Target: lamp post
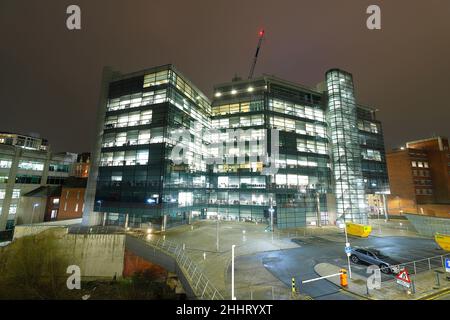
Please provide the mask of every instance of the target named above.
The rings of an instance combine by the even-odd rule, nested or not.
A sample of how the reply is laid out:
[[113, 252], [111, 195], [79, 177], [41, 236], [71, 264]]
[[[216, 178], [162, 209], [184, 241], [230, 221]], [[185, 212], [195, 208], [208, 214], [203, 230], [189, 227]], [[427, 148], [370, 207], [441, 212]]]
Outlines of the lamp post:
[[220, 217], [218, 212], [217, 216], [216, 233], [216, 251], [219, 252], [219, 221]]
[[[345, 217], [344, 219], [344, 226], [346, 242], [346, 251], [347, 251], [347, 248], [349, 248], [348, 250], [350, 250], [351, 246], [350, 248], [350, 244], [348, 240], [347, 228], [345, 220]], [[350, 257], [351, 254], [349, 252], [346, 252], [347, 257], [348, 264], [349, 274], [350, 279], [352, 279], [352, 274], [351, 270]]]
[[236, 300], [235, 293], [235, 289], [234, 272], [234, 267], [235, 249], [235, 245], [232, 245], [232, 264], [231, 269], [232, 267], [231, 274], [231, 291], [231, 296], [232, 300]]
[[34, 218], [35, 208], [39, 206], [39, 205], [40, 204], [37, 203], [33, 204], [32, 215], [31, 220], [31, 224], [33, 227], [34, 222]]

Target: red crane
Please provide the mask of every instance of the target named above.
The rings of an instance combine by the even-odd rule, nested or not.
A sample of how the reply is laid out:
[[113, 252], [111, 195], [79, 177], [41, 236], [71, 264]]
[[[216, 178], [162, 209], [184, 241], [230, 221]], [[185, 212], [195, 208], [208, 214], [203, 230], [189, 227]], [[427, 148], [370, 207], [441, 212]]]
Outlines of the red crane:
[[265, 33], [264, 29], [263, 29], [259, 31], [259, 39], [256, 51], [252, 65], [250, 71], [248, 78], [248, 79], [252, 79], [254, 71], [257, 61], [258, 56]]

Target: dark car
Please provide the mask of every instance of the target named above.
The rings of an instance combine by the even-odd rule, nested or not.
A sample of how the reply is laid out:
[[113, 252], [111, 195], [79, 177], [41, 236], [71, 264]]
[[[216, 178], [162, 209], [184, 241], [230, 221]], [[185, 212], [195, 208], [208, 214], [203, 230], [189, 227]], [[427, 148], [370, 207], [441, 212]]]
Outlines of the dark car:
[[388, 274], [392, 273], [396, 274], [400, 271], [399, 262], [398, 262], [383, 254], [379, 250], [367, 248], [351, 248], [351, 254], [350, 259], [354, 264], [358, 263], [362, 261], [371, 265], [375, 265], [379, 267], [381, 272]]

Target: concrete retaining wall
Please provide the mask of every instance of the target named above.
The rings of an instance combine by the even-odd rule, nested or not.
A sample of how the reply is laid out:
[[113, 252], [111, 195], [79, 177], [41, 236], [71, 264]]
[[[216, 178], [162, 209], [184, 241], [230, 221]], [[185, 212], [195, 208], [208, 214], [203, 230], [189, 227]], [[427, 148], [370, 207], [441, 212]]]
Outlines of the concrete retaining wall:
[[115, 276], [118, 278], [122, 277], [124, 265], [125, 243], [125, 235], [119, 234], [66, 234], [61, 240], [61, 244], [68, 255], [71, 264], [80, 266], [82, 277], [105, 277], [112, 278]]

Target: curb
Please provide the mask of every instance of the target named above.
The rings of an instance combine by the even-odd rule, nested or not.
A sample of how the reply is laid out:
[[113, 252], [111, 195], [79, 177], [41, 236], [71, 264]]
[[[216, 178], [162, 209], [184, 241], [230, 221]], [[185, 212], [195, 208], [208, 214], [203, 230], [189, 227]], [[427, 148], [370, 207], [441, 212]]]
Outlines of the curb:
[[416, 299], [414, 300], [434, 300], [434, 298], [438, 297], [445, 294], [450, 293], [450, 286], [439, 291], [423, 296]]

